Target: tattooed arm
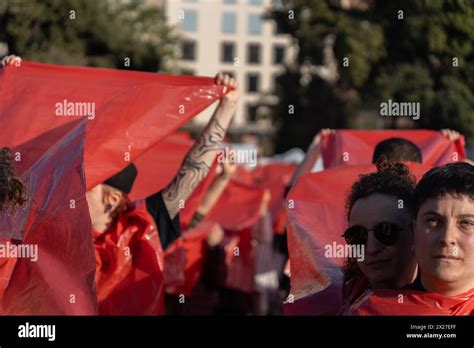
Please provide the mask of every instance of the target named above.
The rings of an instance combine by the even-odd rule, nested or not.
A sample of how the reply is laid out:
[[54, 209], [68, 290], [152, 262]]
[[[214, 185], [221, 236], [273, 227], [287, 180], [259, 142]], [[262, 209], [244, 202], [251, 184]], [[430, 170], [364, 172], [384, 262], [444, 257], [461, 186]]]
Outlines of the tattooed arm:
[[184, 160], [182, 165], [179, 171], [171, 183], [162, 192], [164, 202], [172, 219], [177, 215], [180, 206], [180, 202], [185, 202], [190, 195], [202, 180], [208, 173], [222, 142], [228, 127], [236, 109], [239, 93], [235, 79], [221, 73], [216, 76], [216, 83], [231, 87], [233, 90], [224, 96], [208, 124], [198, 140], [191, 149]]

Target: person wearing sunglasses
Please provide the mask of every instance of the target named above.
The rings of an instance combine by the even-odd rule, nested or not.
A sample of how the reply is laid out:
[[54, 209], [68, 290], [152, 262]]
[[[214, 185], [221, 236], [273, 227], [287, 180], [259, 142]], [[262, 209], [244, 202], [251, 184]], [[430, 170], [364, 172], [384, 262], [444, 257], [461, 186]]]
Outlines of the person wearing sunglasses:
[[343, 296], [347, 307], [362, 294], [367, 288], [376, 289], [399, 289], [410, 284], [415, 280], [417, 272], [417, 265], [414, 254], [414, 246], [412, 224], [414, 217], [414, 192], [416, 180], [410, 173], [407, 166], [401, 163], [387, 161], [386, 157], [382, 157], [376, 162], [377, 172], [361, 175], [360, 179], [354, 183], [348, 196], [346, 203], [349, 226], [343, 235], [347, 243], [353, 245], [363, 245], [364, 259], [359, 261], [355, 258], [349, 258], [343, 267], [344, 276]]

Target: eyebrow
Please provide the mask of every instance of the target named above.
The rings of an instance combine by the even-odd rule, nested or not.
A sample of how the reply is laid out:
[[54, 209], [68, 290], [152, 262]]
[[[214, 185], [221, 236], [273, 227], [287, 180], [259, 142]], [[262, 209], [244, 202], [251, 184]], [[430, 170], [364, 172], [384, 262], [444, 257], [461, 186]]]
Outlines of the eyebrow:
[[437, 212], [433, 211], [428, 211], [424, 213], [423, 212], [423, 216], [428, 215], [435, 215], [441, 217], [443, 216]]
[[[423, 216], [428, 215], [435, 215], [439, 217], [443, 217], [444, 216], [438, 213], [439, 212], [432, 211], [428, 211], [424, 213], [423, 212]], [[466, 217], [470, 218], [474, 218], [474, 214], [459, 214], [461, 215], [457, 215], [456, 218], [466, 218]]]

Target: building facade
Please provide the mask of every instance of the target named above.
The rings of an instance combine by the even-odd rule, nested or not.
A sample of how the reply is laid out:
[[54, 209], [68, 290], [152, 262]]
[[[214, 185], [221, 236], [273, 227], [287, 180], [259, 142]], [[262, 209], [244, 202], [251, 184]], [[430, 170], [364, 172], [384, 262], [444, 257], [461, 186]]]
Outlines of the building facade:
[[[276, 76], [282, 71], [284, 63], [290, 61], [295, 51], [291, 44], [290, 35], [280, 33], [274, 21], [265, 18], [273, 6], [281, 6], [278, 0], [156, 0], [164, 5], [168, 24], [175, 27], [182, 39], [180, 50], [181, 59], [178, 63], [184, 73], [203, 76], [213, 76], [220, 71], [228, 73], [236, 78], [241, 91], [239, 105], [230, 130], [232, 134], [251, 132], [266, 134], [272, 133], [274, 128], [270, 119], [270, 109], [264, 105], [278, 102], [274, 94]], [[212, 110], [208, 110], [195, 118], [190, 127], [199, 127], [206, 123], [212, 114]]]

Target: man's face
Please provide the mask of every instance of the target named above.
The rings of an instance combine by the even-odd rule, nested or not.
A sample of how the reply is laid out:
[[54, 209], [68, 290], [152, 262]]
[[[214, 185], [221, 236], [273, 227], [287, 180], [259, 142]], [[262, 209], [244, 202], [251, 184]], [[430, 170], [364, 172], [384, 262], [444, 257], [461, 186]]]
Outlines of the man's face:
[[439, 198], [428, 200], [422, 204], [417, 215], [415, 231], [415, 245], [416, 255], [420, 268], [421, 279], [427, 290], [443, 293], [462, 293], [474, 287], [474, 201], [469, 199], [467, 195], [456, 197], [446, 195]]
[[349, 221], [350, 226], [361, 226], [371, 230], [378, 224], [382, 222], [387, 222], [392, 223], [398, 226], [402, 229], [399, 240], [393, 245], [388, 246], [381, 243], [374, 237], [373, 231], [368, 231], [368, 238], [365, 247], [365, 256], [364, 261], [358, 263], [358, 265], [364, 275], [366, 276], [373, 287], [391, 288], [400, 287], [411, 281], [410, 274], [414, 273], [415, 263], [414, 256], [412, 251], [413, 243], [413, 235], [411, 229], [411, 218], [406, 207], [403, 209], [399, 208], [399, 201], [394, 197], [381, 194], [373, 194], [368, 197], [356, 201], [351, 210]]

